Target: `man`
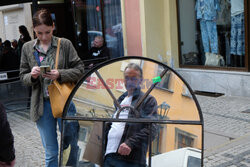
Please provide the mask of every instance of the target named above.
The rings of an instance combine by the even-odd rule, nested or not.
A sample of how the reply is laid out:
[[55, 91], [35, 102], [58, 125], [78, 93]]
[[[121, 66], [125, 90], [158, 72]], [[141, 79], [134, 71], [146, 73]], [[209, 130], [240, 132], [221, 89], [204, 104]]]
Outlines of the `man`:
[[105, 44], [104, 46], [104, 40], [102, 36], [96, 36], [93, 42], [93, 45], [90, 50], [89, 54], [89, 58], [88, 58], [91, 62], [89, 66], [89, 68], [91, 68], [95, 65], [104, 61], [110, 59], [110, 55], [109, 50], [106, 46]]
[[16, 55], [19, 57], [21, 55], [18, 55], [18, 46], [17, 41], [18, 40], [14, 39], [11, 41], [11, 45], [14, 50]]
[[[156, 128], [154, 124], [151, 129], [149, 129], [149, 124], [143, 123], [133, 123], [115, 122], [108, 125], [106, 132], [107, 137], [105, 154], [104, 167], [113, 167], [117, 166], [122, 167], [141, 167], [146, 166], [146, 155], [148, 147], [149, 138], [150, 130], [153, 137], [155, 136]], [[128, 106], [135, 106], [139, 100], [144, 94], [140, 89], [140, 85], [143, 79], [143, 73], [141, 68], [137, 64], [131, 63], [125, 68], [124, 74], [126, 91], [126, 92], [118, 98], [118, 102], [120, 103], [121, 107]], [[155, 118], [157, 114], [157, 102], [153, 96], [149, 95], [144, 100], [138, 110], [140, 118]], [[120, 113], [119, 118], [122, 119], [132, 118], [136, 118], [135, 111], [124, 109]], [[117, 111], [114, 116], [116, 118]]]
[[7, 116], [4, 108], [2, 104], [0, 103], [0, 141], [0, 166], [3, 167], [13, 167], [15, 163], [15, 157], [14, 142], [14, 138], [11, 131], [10, 126], [7, 120]]
[[17, 49], [18, 45], [18, 43], [16, 39], [13, 39], [11, 42], [12, 47], [15, 51]]

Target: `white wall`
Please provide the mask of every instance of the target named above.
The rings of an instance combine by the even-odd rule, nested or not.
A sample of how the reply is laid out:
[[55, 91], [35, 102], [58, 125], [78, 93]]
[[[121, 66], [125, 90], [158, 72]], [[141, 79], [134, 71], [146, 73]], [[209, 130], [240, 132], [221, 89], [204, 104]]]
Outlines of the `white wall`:
[[4, 6], [0, 7], [0, 39], [1, 37], [3, 41], [6, 40], [19, 39], [20, 34], [18, 28], [21, 25], [25, 25], [27, 28], [32, 38], [33, 29], [32, 31], [32, 20], [30, 3], [24, 3], [26, 4], [21, 4]]
[[8, 11], [10, 10], [3, 12], [3, 13], [5, 29], [5, 38], [9, 40], [15, 39], [19, 39], [20, 34], [18, 28], [18, 26], [24, 24], [25, 22], [23, 15], [24, 15], [22, 9], [18, 9], [20, 10]]
[[175, 70], [186, 80], [193, 90], [196, 90], [210, 92], [222, 93], [228, 96], [237, 96], [250, 97], [250, 73], [248, 72], [244, 72], [222, 71], [210, 70], [190, 69], [180, 68]]
[[179, 0], [179, 8], [180, 26], [180, 30], [181, 40], [183, 43], [182, 47], [181, 45], [182, 53], [183, 54], [185, 54], [189, 52], [197, 52], [196, 44], [195, 43], [196, 25], [195, 3], [195, 0]]

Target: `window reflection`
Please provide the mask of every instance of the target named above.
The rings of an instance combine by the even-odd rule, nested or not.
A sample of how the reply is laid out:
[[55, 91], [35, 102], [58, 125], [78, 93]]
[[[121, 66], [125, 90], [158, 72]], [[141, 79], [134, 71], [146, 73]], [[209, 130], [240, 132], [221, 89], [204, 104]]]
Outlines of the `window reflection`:
[[121, 3], [121, 1], [119, 0], [104, 0], [104, 7], [105, 27], [105, 34], [107, 45], [110, 49], [111, 54], [111, 58], [113, 58], [120, 57], [124, 55], [123, 47], [123, 43], [122, 24]]
[[[244, 5], [244, 0], [189, 0], [187, 1], [183, 0], [179, 0], [179, 6], [180, 28], [181, 44], [182, 64], [187, 65], [202, 65], [209, 66], [232, 67], [245, 67], [245, 34]], [[185, 11], [195, 11], [188, 13]]]
[[[99, 160], [99, 157], [104, 157], [117, 150], [112, 148], [112, 139], [125, 136], [120, 140], [130, 140], [130, 136], [125, 133], [129, 132], [136, 135], [145, 132], [146, 136], [140, 141], [144, 146], [143, 153], [138, 153], [140, 162], [148, 164], [151, 156], [151, 166], [157, 167], [164, 166], [177, 166], [179, 162], [174, 157], [180, 158], [190, 165], [196, 165], [201, 166], [202, 142], [202, 125], [192, 123], [194, 122], [198, 123], [200, 119], [199, 112], [195, 102], [188, 87], [179, 76], [165, 66], [150, 61], [142, 60], [136, 60], [135, 58], [130, 60], [124, 60], [109, 64], [98, 69], [81, 81], [81, 84], [77, 91], [74, 95], [73, 100], [77, 109], [77, 116], [86, 119], [78, 122], [80, 126], [78, 144], [79, 148], [78, 153], [78, 165], [100, 165], [103, 159]], [[140, 102], [139, 96], [143, 97], [149, 90], [150, 94], [144, 99], [138, 109], [139, 110], [135, 110]], [[176, 121], [190, 121], [190, 124], [172, 123]], [[128, 130], [123, 127], [134, 128], [136, 130]], [[67, 156], [63, 155], [63, 160], [67, 160]], [[100, 125], [99, 130], [95, 130], [98, 124]], [[132, 122], [137, 120], [146, 122]], [[194, 159], [188, 160], [191, 155]], [[92, 121], [94, 117], [98, 121]], [[118, 142], [117, 148], [121, 147]], [[154, 122], [150, 125], [150, 120]], [[170, 78], [166, 78], [167, 74]], [[143, 131], [139, 130], [143, 127]]]
[[[95, 65], [104, 61], [111, 58], [121, 57], [124, 55], [123, 46], [122, 18], [121, 9], [121, 1], [119, 0], [71, 0], [73, 5], [73, 14], [75, 23], [76, 37], [76, 47], [80, 57], [84, 60], [85, 66], [91, 68]], [[103, 37], [102, 44], [99, 46], [94, 45], [95, 38], [100, 36]], [[102, 57], [106, 57], [105, 59]]]

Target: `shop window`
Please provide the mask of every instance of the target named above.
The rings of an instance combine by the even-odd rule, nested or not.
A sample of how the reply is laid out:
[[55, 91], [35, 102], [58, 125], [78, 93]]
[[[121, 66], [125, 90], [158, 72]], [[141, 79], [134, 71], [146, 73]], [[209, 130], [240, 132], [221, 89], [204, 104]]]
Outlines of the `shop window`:
[[157, 126], [158, 130], [157, 128], [157, 134], [156, 138], [152, 143], [152, 155], [157, 155], [162, 153], [160, 148], [161, 148], [162, 139], [163, 133], [164, 128], [163, 125], [161, 125]]
[[178, 0], [179, 29], [180, 47], [180, 59], [181, 65], [198, 65], [222, 67], [245, 67], [246, 54], [245, 51], [245, 21], [244, 0]]
[[[167, 72], [162, 78], [160, 83], [156, 85], [158, 86], [155, 87], [160, 88], [166, 90], [170, 92], [174, 92], [170, 89], [170, 87], [171, 73], [169, 72]], [[158, 66], [155, 77], [160, 76], [160, 75], [163, 71], [164, 70], [162, 66]]]
[[185, 131], [181, 130], [178, 128], [176, 128], [175, 131], [175, 148], [177, 149], [187, 147], [194, 147], [195, 135], [192, 134]]
[[[94, 46], [94, 40], [96, 36], [101, 36], [105, 39], [104, 44], [108, 49], [108, 53], [105, 48], [105, 56], [112, 58], [121, 57], [124, 55], [123, 44], [122, 22], [121, 5], [121, 1], [119, 0], [71, 0], [73, 5], [73, 15], [75, 23], [76, 37], [76, 46], [79, 54], [82, 58], [87, 66], [92, 63], [99, 63], [106, 60], [100, 56], [98, 57], [99, 54], [102, 54], [103, 48], [99, 48], [96, 46]], [[97, 47], [97, 49], [94, 49], [94, 54], [90, 51], [92, 47]]]
[[103, 0], [104, 4], [104, 10], [105, 30], [105, 34], [107, 46], [110, 48], [111, 57], [114, 58], [124, 56], [123, 43], [122, 23], [121, 4], [121, 0]]

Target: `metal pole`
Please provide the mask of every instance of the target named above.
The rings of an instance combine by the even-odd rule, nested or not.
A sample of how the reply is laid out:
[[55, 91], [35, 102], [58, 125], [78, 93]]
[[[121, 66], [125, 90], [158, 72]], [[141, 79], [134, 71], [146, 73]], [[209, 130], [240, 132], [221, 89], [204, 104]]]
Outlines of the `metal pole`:
[[151, 163], [152, 151], [152, 123], [150, 123], [149, 126], [150, 131], [149, 136], [149, 153], [148, 166], [151, 167]]
[[[144, 95], [145, 96], [141, 97], [134, 108], [135, 110], [139, 110], [138, 109], [142, 103], [154, 88], [158, 83], [158, 82], [155, 83], [151, 85], [151, 86]], [[168, 69], [164, 69], [164, 71], [162, 71], [161, 75], [160, 73], [160, 78], [161, 78], [167, 73]]]
[[114, 101], [114, 102], [119, 109], [121, 109], [121, 107], [119, 103], [116, 99], [112, 92], [111, 92], [109, 87], [107, 85], [98, 71], [95, 71], [96, 74], [106, 89], [108, 93], [109, 93], [111, 97]]

